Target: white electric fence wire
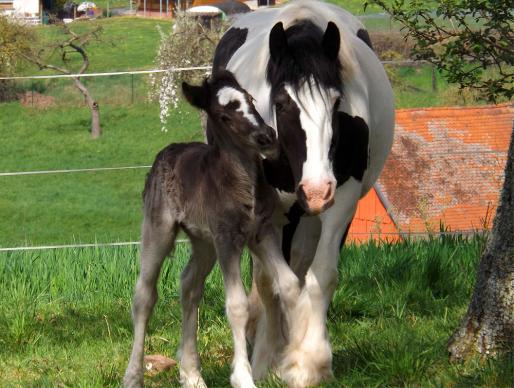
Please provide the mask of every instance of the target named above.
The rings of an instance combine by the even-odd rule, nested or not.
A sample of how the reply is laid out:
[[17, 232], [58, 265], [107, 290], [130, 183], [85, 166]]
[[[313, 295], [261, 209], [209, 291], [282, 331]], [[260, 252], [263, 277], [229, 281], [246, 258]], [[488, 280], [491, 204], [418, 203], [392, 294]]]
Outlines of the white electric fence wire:
[[[0, 252], [28, 251], [33, 250], [44, 250], [61, 249], [84, 248], [97, 248], [102, 247], [125, 246], [129, 246], [140, 245], [140, 242], [117, 242], [115, 243], [100, 243], [80, 244], [58, 245], [34, 246], [10, 247], [0, 248]], [[186, 239], [180, 239], [175, 241], [178, 243], [186, 243], [190, 241]]]
[[46, 174], [72, 173], [81, 172], [111, 171], [120, 170], [143, 169], [147, 169], [151, 167], [151, 165], [143, 165], [139, 166], [135, 166], [115, 167], [93, 168], [76, 169], [56, 170], [29, 171], [13, 172], [4, 172], [0, 173], [0, 177], [5, 176], [35, 175]]
[[[377, 234], [365, 232], [350, 232], [348, 236], [354, 236], [367, 235], [371, 237], [378, 237], [399, 236], [408, 239], [412, 237], [429, 237], [431, 236], [435, 238], [442, 236], [472, 236], [477, 234], [490, 232], [490, 230], [463, 230], [465, 231], [445, 232], [416, 232], [404, 233], [386, 232]], [[30, 251], [39, 250], [67, 249], [80, 248], [91, 248], [140, 245], [140, 242], [119, 242], [115, 243], [102, 243], [59, 245], [33, 246], [10, 247], [0, 248], [0, 252]], [[177, 244], [190, 242], [186, 239], [180, 239], [175, 241]]]
[[[195, 67], [184, 67], [180, 68], [158, 69], [147, 70], [115, 72], [95, 73], [71, 74], [45, 75], [16, 76], [10, 77], [0, 77], [0, 80], [12, 80], [35, 79], [44, 79], [67, 78], [103, 77], [108, 76], [129, 75], [148, 74], [192, 71], [203, 70], [210, 72], [212, 68], [211, 66], [199, 66]], [[397, 60], [395, 61], [381, 61], [382, 64], [397, 65], [404, 65], [426, 63], [430, 62], [423, 60]]]
[[99, 73], [70, 74], [48, 75], [41, 75], [37, 76], [33, 75], [29, 76], [1, 77], [0, 76], [0, 80], [10, 80], [33, 79], [43, 79], [66, 78], [72, 78], [95, 77], [124, 75], [148, 74], [191, 71], [202, 70], [210, 71], [212, 67], [210, 66], [200, 66], [196, 67], [175, 68], [163, 69], [144, 70], [136, 71], [113, 72]]

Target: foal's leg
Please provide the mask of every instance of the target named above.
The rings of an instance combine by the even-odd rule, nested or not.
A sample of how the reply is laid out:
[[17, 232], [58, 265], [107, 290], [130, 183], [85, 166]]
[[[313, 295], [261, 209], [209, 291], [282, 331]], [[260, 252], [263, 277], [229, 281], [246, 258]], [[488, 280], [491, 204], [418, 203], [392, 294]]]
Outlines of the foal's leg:
[[134, 327], [134, 341], [130, 359], [123, 381], [125, 387], [143, 387], [143, 366], [144, 342], [147, 324], [157, 299], [157, 290], [156, 285], [162, 264], [165, 257], [172, 250], [176, 235], [177, 228], [169, 212], [163, 212], [158, 216], [151, 216], [146, 213], [142, 227], [141, 262], [140, 274], [136, 285], [132, 311]]
[[231, 385], [236, 388], [255, 388], [253, 380], [247, 351], [245, 335], [245, 330], [249, 314], [247, 296], [241, 278], [240, 263], [242, 250], [244, 245], [244, 239], [239, 236], [218, 237], [216, 243], [216, 248], [223, 275], [224, 284], [226, 296], [226, 312], [232, 331], [234, 342], [234, 357], [232, 365]]
[[252, 372], [254, 380], [260, 380], [265, 378], [269, 368], [275, 366], [282, 349], [286, 343], [286, 339], [282, 330], [282, 315], [279, 298], [273, 291], [273, 280], [264, 270], [257, 256], [253, 255], [252, 291], [249, 298], [250, 308], [250, 314], [255, 316], [252, 318], [252, 341], [253, 349], [251, 358], [252, 362]]
[[294, 317], [296, 303], [300, 293], [299, 280], [285, 261], [280, 247], [278, 233], [274, 233], [274, 228], [270, 225], [265, 234], [261, 236], [259, 242], [255, 242], [250, 245], [252, 251], [258, 259], [254, 264], [254, 278], [265, 309], [257, 328], [256, 338], [252, 360], [253, 373], [255, 378], [264, 378], [268, 368], [276, 362], [288, 336], [288, 330]]
[[179, 352], [180, 366], [180, 379], [183, 387], [188, 387], [202, 388], [207, 386], [201, 376], [200, 369], [200, 362], [197, 347], [198, 311], [198, 307], [203, 294], [205, 279], [211, 271], [216, 261], [216, 254], [212, 244], [191, 237], [192, 249], [192, 254], [190, 259], [181, 276], [181, 294], [182, 316], [182, 338]]

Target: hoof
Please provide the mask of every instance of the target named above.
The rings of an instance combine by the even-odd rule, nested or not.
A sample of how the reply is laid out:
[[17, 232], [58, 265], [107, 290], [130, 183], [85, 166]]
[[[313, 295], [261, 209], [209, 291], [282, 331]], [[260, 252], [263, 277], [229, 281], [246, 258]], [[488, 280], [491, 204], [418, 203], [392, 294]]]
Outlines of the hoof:
[[199, 372], [185, 372], [185, 371], [181, 369], [180, 372], [180, 382], [183, 388], [207, 388], [207, 386]]
[[142, 388], [144, 385], [144, 375], [143, 370], [136, 372], [127, 370], [124, 377], [123, 382], [123, 387], [126, 388]]
[[243, 365], [239, 367], [235, 367], [233, 372], [230, 378], [231, 386], [234, 388], [256, 388], [252, 376], [251, 369], [249, 364]]
[[332, 355], [329, 347], [327, 353], [326, 349], [322, 352], [319, 351], [314, 353], [305, 351], [301, 349], [289, 352], [282, 361], [279, 368], [279, 375], [287, 384], [289, 388], [303, 388], [318, 385], [328, 380], [333, 379], [332, 364]]

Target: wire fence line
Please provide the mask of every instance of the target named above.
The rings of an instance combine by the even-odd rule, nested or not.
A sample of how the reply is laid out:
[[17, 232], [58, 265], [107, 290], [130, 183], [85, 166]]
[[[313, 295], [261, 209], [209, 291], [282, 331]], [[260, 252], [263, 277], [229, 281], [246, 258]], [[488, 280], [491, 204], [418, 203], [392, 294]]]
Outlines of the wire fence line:
[[76, 169], [54, 170], [28, 171], [12, 172], [4, 172], [0, 173], [0, 177], [5, 176], [22, 176], [33, 175], [52, 174], [69, 173], [86, 172], [109, 171], [125, 170], [140, 169], [147, 169], [151, 167], [151, 165], [142, 165], [138, 166], [111, 167], [89, 168]]
[[[179, 71], [211, 70], [208, 66], [168, 69], [159, 69], [139, 71], [96, 73], [77, 75], [31, 76], [19, 77], [17, 83], [26, 80], [37, 86], [40, 82], [44, 86], [40, 91], [56, 98], [62, 99], [65, 104], [70, 102], [68, 89], [64, 89], [61, 85], [70, 85], [68, 78], [77, 76], [82, 77], [89, 77], [90, 83], [96, 77], [100, 77], [95, 87], [102, 87], [98, 90], [109, 90], [108, 102], [117, 103], [112, 98], [112, 86], [119, 86], [119, 79], [127, 75], [134, 78], [138, 75], [148, 75], [172, 71], [181, 72]], [[88, 172], [101, 172], [130, 170], [149, 169], [151, 165], [142, 165], [103, 167], [77, 168], [49, 170], [21, 171], [0, 171], [0, 177], [33, 176], [48, 174], [64, 174]], [[351, 235], [373, 235], [385, 238], [395, 235], [404, 238], [410, 238], [449, 235], [470, 235], [485, 231], [476, 229], [470, 230], [463, 229], [456, 231], [446, 231], [406, 232], [388, 233], [384, 231], [360, 233], [351, 232]], [[139, 245], [139, 242], [127, 241], [128, 242], [60, 245], [24, 246], [0, 248], [0, 252], [32, 250], [76, 248], [85, 248], [109, 246]], [[482, 149], [478, 151], [467, 148], [461, 150], [455, 149], [448, 143], [449, 150], [434, 152], [430, 156], [444, 156], [448, 153], [461, 156], [474, 155], [478, 152], [488, 158], [492, 155], [502, 156], [502, 152]], [[383, 61], [384, 64], [397, 65], [422, 65], [422, 61]], [[136, 88], [136, 92], [147, 99], [147, 92]], [[126, 84], [122, 92], [129, 92], [130, 84]], [[494, 170], [488, 171], [487, 175], [494, 174]], [[53, 242], [42, 240], [45, 244]], [[134, 88], [132, 84], [132, 95], [134, 95]], [[143, 85], [148, 88], [149, 83]], [[47, 83], [43, 78], [48, 78]], [[121, 98], [127, 98], [124, 94]]]
[[[68, 74], [46, 75], [13, 76], [7, 77], [0, 77], [0, 80], [17, 80], [40, 79], [78, 78], [99, 77], [126, 75], [155, 74], [173, 72], [182, 72], [204, 70], [208, 71], [212, 70], [212, 66], [204, 65], [206, 66], [189, 67], [162, 69], [140, 70], [131, 71], [109, 72], [88, 73], [76, 74]], [[381, 62], [382, 64], [403, 66], [401, 65], [408, 65], [430, 63], [425, 60], [386, 60]]]
[[[130, 241], [128, 242], [122, 242], [100, 243], [73, 244], [57, 245], [31, 246], [5, 247], [0, 247], [0, 252], [32, 251], [37, 250], [54, 250], [58, 249], [93, 248], [109, 247], [124, 246], [137, 246], [141, 244], [139, 241]], [[179, 239], [174, 242], [177, 243], [187, 243], [190, 241], [186, 239]]]
[[[53, 245], [27, 246], [5, 247], [0, 247], [0, 252], [12, 252], [29, 251], [48, 250], [71, 249], [101, 248], [108, 247], [139, 246], [141, 245], [141, 241], [130, 241], [126, 242], [93, 243]], [[472, 236], [478, 233], [486, 233], [490, 230], [464, 230], [462, 231], [416, 232], [397, 233], [387, 232], [374, 233], [362, 232], [354, 232], [350, 234], [353, 236], [367, 236], [372, 235], [380, 237], [387, 241], [387, 237], [400, 236], [404, 239], [451, 236]], [[186, 244], [190, 242], [188, 239], [177, 239], [174, 244]]]
[[[159, 77], [168, 73], [189, 75], [196, 74], [196, 78], [208, 73], [212, 70], [211, 66], [203, 66], [158, 69], [98, 72], [93, 73], [75, 74], [28, 75], [18, 76], [0, 76], [0, 86], [6, 84], [0, 97], [4, 101], [11, 101], [18, 100], [22, 105], [45, 109], [53, 106], [72, 107], [84, 106], [83, 95], [77, 92], [76, 87], [71, 80], [76, 79], [81, 79], [97, 103], [101, 106], [131, 106], [137, 103], [147, 103], [151, 100], [156, 100], [159, 93]], [[434, 66], [425, 61], [407, 60], [397, 61], [383, 61], [383, 65], [401, 68], [423, 67], [430, 66], [432, 70], [432, 91], [437, 91], [437, 80], [438, 76]]]
[[71, 74], [45, 75], [16, 76], [12, 77], [0, 77], [0, 80], [12, 80], [35, 79], [47, 79], [70, 78], [98, 77], [125, 75], [152, 74], [174, 72], [181, 72], [190, 71], [205, 70], [210, 71], [212, 67], [210, 66], [200, 66], [196, 67], [173, 68], [165, 69], [161, 69], [143, 70], [133, 71], [111, 72], [93, 73]]

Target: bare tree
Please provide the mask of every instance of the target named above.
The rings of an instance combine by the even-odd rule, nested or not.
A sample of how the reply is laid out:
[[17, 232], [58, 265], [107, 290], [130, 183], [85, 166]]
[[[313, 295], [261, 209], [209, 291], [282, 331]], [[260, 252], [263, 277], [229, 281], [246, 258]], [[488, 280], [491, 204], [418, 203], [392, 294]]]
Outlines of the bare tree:
[[[26, 60], [36, 65], [41, 69], [50, 69], [66, 75], [77, 74], [84, 74], [88, 68], [90, 63], [86, 48], [89, 43], [93, 41], [100, 41], [100, 36], [102, 32], [102, 26], [97, 26], [83, 33], [77, 33], [64, 23], [60, 22], [59, 23], [66, 38], [53, 45], [38, 50], [34, 49], [29, 52], [22, 53], [22, 57]], [[101, 136], [100, 113], [99, 103], [93, 97], [86, 86], [81, 80], [81, 76], [71, 77], [75, 85], [84, 97], [86, 104], [91, 112], [91, 136], [95, 139]], [[70, 54], [79, 54], [82, 60], [80, 68], [76, 71], [72, 71], [69, 59]], [[56, 50], [60, 53], [61, 64], [51, 63], [52, 57]]]

